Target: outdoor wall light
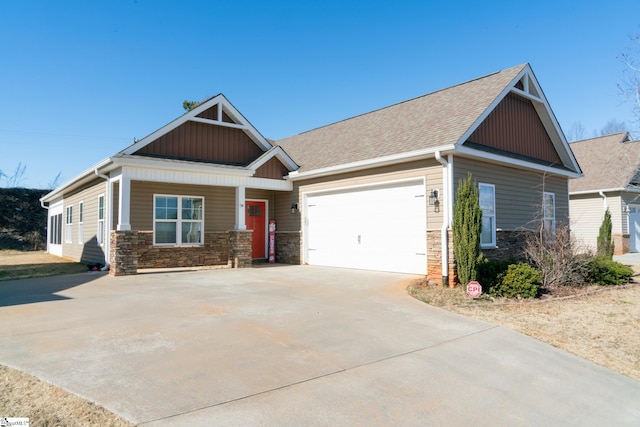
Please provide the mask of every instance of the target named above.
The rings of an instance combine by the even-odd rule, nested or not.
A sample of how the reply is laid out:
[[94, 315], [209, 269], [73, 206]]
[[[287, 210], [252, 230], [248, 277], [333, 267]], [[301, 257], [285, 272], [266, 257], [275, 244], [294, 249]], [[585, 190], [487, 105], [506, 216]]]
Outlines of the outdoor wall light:
[[298, 204], [296, 203], [292, 203], [291, 208], [291, 214], [295, 214], [298, 210]]
[[439, 211], [439, 203], [440, 205], [439, 198], [439, 190], [437, 189], [432, 189], [429, 195], [429, 204], [430, 206], [434, 206], [434, 212], [438, 213]]
[[434, 206], [439, 204], [439, 199], [438, 201], [439, 195], [439, 190], [435, 189], [432, 189], [429, 195], [429, 205]]

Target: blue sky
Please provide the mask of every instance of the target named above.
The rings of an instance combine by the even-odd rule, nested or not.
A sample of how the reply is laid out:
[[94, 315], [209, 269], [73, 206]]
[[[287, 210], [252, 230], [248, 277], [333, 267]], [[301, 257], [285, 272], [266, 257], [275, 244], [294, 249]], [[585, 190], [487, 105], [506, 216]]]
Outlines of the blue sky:
[[64, 181], [149, 134], [183, 113], [182, 100], [199, 100], [222, 92], [265, 137], [279, 139], [529, 61], [565, 133], [577, 120], [584, 126], [589, 137], [611, 119], [632, 123], [631, 109], [616, 91], [624, 67], [615, 57], [632, 45], [629, 36], [640, 31], [640, 0], [582, 1], [368, 1], [165, 1], [153, 0], [38, 1], [0, 0], [0, 170], [10, 176], [20, 161], [26, 168], [22, 187], [46, 187], [60, 171]]

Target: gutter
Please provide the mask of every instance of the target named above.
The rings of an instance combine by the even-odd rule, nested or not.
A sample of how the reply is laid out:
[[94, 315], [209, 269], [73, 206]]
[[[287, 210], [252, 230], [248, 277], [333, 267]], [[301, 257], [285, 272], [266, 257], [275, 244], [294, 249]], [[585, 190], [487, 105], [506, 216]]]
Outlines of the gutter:
[[[441, 242], [442, 286], [448, 286], [449, 282], [448, 277], [448, 265], [449, 261], [448, 252], [448, 229], [450, 225], [449, 214], [451, 202], [449, 195], [451, 190], [451, 186], [449, 181], [450, 163], [442, 157], [440, 151], [435, 151], [435, 159], [444, 166], [442, 170], [443, 186], [443, 193], [447, 195], [447, 199], [444, 204], [443, 218], [443, 222], [441, 230]], [[449, 159], [452, 160], [452, 155], [449, 155]]]

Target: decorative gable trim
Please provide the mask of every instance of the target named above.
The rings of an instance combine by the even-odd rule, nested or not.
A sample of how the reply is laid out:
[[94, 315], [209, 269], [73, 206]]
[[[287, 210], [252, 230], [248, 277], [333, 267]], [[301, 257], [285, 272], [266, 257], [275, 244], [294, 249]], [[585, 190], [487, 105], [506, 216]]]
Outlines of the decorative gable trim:
[[297, 170], [299, 167], [288, 155], [280, 146], [275, 146], [261, 156], [246, 167], [254, 172], [267, 162], [275, 156], [287, 169], [290, 172]]
[[[202, 103], [196, 107], [149, 135], [133, 144], [120, 152], [121, 154], [130, 155], [134, 154], [139, 150], [188, 121], [191, 121], [219, 126], [236, 128], [242, 130], [248, 135], [250, 139], [265, 152], [273, 147], [230, 102], [221, 93]], [[210, 119], [196, 116], [215, 106], [217, 106], [218, 115], [216, 119]], [[232, 121], [232, 122], [223, 120], [223, 111]]]
[[[533, 106], [549, 136], [556, 151], [561, 160], [564, 167], [569, 169], [580, 177], [581, 175], [581, 170], [558, 123], [538, 82], [529, 64], [526, 64], [522, 69], [489, 106], [476, 120], [473, 124], [461, 137], [456, 144], [458, 151], [473, 133], [487, 118], [504, 98], [510, 93], [516, 94], [532, 101]], [[477, 151], [475, 150], [460, 150], [469, 153]]]

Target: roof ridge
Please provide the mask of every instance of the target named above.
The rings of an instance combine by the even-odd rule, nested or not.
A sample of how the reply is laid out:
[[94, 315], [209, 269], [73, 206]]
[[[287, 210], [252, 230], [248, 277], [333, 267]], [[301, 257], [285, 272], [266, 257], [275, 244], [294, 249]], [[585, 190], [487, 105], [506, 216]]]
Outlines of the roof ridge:
[[305, 134], [344, 122], [371, 114], [413, 101], [461, 86], [485, 79], [495, 75], [509, 71], [518, 68], [522, 68], [529, 64], [527, 62], [513, 67], [500, 70], [478, 77], [459, 83], [432, 91], [428, 93], [411, 98], [369, 111], [346, 118], [311, 129], [280, 139], [282, 140]]
[[[628, 130], [615, 133], [606, 135], [597, 136], [590, 138], [583, 139], [576, 141], [571, 142], [570, 145], [579, 143], [584, 142], [592, 141], [593, 140], [607, 138], [616, 136], [620, 136], [625, 134], [629, 134]], [[630, 139], [631, 140], [627, 142], [636, 142]]]

